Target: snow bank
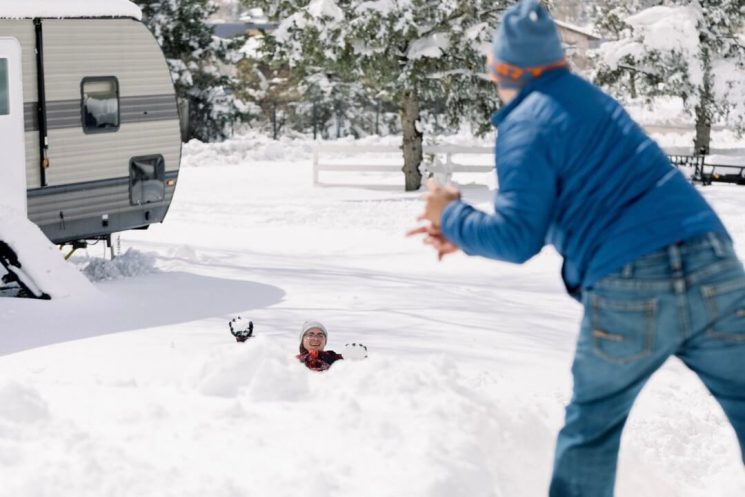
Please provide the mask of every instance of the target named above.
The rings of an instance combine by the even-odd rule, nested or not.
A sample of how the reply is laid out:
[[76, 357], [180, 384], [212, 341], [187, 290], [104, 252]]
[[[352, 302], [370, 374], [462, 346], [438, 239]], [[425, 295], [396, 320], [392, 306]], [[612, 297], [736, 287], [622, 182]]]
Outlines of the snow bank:
[[51, 243], [37, 226], [23, 216], [13, 214], [9, 211], [0, 210], [0, 240], [8, 244], [18, 257], [23, 275], [24, 283], [32, 289], [37, 289], [53, 298], [60, 298], [74, 295], [81, 296], [90, 296], [94, 294], [95, 290], [82, 274], [72, 265], [65, 261], [59, 249]]
[[[273, 140], [269, 137], [258, 133], [253, 133], [248, 135], [238, 136], [222, 142], [213, 144], [192, 140], [184, 145], [184, 151], [181, 167], [202, 167], [219, 164], [224, 165], [248, 165], [254, 161], [291, 160], [298, 160], [311, 158], [313, 147], [313, 140], [299, 140], [283, 137], [278, 140]], [[219, 158], [215, 156], [215, 152], [219, 154]]]
[[[47, 495], [59, 492], [80, 497], [137, 495], [143, 497], [168, 495], [226, 497], [238, 495], [289, 497], [301, 495], [317, 496], [394, 497], [408, 495], [435, 497], [512, 496], [539, 495], [545, 487], [551, 459], [552, 432], [562, 413], [558, 398], [521, 392], [519, 384], [499, 374], [474, 374], [444, 356], [408, 360], [380, 357], [352, 363], [339, 362], [325, 374], [306, 370], [279, 342], [260, 336], [242, 344], [227, 341], [222, 345], [213, 343], [201, 361], [193, 362], [195, 351], [183, 338], [169, 349], [153, 343], [120, 341], [116, 354], [101, 342], [86, 345], [88, 359], [64, 366], [47, 363], [43, 371], [20, 376], [7, 386], [0, 384], [0, 401], [19, 404], [6, 414], [0, 407], [0, 465], [16, 467], [4, 476], [2, 495]], [[531, 478], [515, 478], [530, 466]], [[76, 357], [74, 344], [69, 344], [66, 351]]]
[[82, 271], [88, 278], [91, 282], [105, 281], [109, 281], [150, 274], [158, 271], [155, 265], [156, 259], [155, 255], [141, 252], [132, 248], [130, 248], [123, 254], [114, 258], [113, 260], [94, 258], [84, 267]]
[[4, 421], [14, 423], [26, 424], [47, 419], [49, 417], [49, 413], [46, 401], [42, 398], [38, 390], [29, 385], [25, 385], [16, 381], [11, 381], [5, 380], [0, 386], [0, 422]]
[[37, 17], [48, 18], [81, 17], [131, 17], [139, 20], [143, 17], [140, 8], [129, 0], [1, 0], [0, 5], [0, 18], [33, 18]]

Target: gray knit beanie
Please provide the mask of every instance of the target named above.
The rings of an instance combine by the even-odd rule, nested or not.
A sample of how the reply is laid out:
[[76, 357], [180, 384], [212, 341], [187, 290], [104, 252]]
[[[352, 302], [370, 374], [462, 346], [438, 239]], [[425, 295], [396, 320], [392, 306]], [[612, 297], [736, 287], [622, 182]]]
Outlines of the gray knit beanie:
[[321, 331], [327, 340], [328, 337], [328, 333], [324, 325], [317, 321], [310, 320], [304, 322], [302, 326], [301, 333], [300, 337], [301, 343], [305, 335], [310, 329], [317, 328]]

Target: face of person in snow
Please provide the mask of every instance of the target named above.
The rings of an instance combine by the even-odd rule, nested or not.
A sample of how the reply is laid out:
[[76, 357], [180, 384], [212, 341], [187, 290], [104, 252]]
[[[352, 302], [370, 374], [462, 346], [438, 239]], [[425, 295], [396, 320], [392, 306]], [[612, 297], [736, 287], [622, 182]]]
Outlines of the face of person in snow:
[[326, 337], [324, 333], [318, 328], [311, 328], [304, 334], [303, 339], [303, 346], [309, 351], [315, 350], [321, 352], [319, 351], [323, 351], [326, 344]]

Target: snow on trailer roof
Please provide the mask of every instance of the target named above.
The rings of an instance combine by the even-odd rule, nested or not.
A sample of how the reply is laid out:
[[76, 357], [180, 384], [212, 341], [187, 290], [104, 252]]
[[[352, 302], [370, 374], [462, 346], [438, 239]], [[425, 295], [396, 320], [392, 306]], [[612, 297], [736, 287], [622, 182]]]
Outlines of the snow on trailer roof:
[[17, 19], [28, 18], [69, 18], [102, 17], [128, 17], [141, 20], [142, 16], [141, 9], [128, 0], [0, 0], [0, 18], [13, 18]]

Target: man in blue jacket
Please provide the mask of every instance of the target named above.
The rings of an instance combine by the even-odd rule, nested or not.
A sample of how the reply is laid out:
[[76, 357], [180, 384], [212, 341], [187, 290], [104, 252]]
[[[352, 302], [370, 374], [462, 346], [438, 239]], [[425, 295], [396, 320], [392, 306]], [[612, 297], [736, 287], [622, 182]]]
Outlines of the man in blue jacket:
[[421, 219], [429, 224], [411, 231], [436, 249], [440, 258], [459, 249], [469, 254], [522, 264], [550, 243], [564, 258], [562, 273], [568, 292], [582, 302], [585, 310], [573, 365], [574, 393], [557, 444], [550, 496], [612, 497], [620, 436], [633, 402], [648, 378], [673, 354], [696, 372], [720, 403], [736, 432], [745, 462], [745, 274], [726, 229], [705, 200], [671, 164], [659, 146], [642, 131], [615, 100], [569, 70], [555, 24], [537, 0], [523, 0], [505, 12], [493, 44], [489, 68], [505, 106], [491, 118], [498, 131], [495, 156], [499, 185], [492, 214], [481, 212], [461, 200], [456, 188], [430, 183]]

